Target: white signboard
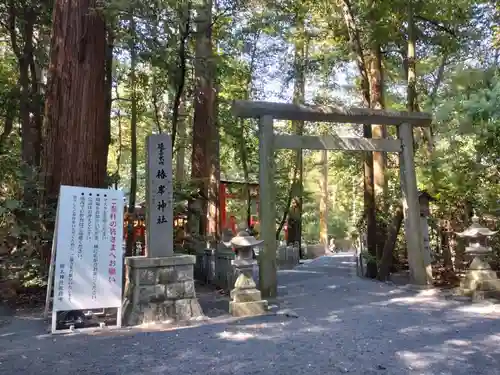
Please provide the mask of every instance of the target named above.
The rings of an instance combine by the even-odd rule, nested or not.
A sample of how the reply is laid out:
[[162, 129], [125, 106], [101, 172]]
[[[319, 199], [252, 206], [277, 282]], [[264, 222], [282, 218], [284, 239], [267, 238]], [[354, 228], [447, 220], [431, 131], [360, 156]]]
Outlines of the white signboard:
[[61, 186], [59, 197], [55, 238], [55, 260], [53, 312], [60, 311], [121, 307], [122, 302], [123, 232], [123, 195], [121, 191], [113, 190], [65, 186]]

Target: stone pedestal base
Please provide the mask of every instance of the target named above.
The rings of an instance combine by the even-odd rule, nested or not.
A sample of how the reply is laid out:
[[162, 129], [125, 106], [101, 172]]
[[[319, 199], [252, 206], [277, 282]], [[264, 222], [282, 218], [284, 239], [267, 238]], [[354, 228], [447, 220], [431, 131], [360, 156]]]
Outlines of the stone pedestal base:
[[230, 294], [232, 300], [229, 305], [229, 311], [232, 316], [239, 317], [245, 317], [262, 315], [267, 313], [268, 304], [266, 300], [262, 300], [261, 293], [256, 287], [256, 285], [252, 277], [253, 266], [256, 262], [252, 260], [234, 260], [233, 264], [240, 273]]
[[140, 257], [129, 257], [125, 259], [127, 280], [126, 280], [123, 310], [123, 323], [128, 326], [149, 323], [186, 320], [204, 315], [196, 297], [193, 273], [195, 256], [177, 254], [172, 256], [156, 258]]
[[469, 268], [466, 272], [466, 276], [461, 282], [461, 290], [464, 295], [470, 296], [474, 299], [478, 299], [489, 298], [490, 295], [494, 296], [500, 294], [500, 281], [497, 276], [495, 271], [493, 271], [488, 263], [477, 255], [473, 260]]

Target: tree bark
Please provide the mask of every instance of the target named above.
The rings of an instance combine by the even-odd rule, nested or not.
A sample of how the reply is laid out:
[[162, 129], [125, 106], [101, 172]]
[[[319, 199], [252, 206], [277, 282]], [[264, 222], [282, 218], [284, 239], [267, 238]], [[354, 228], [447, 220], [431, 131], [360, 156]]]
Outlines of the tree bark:
[[[374, 1], [368, 1], [368, 23], [370, 30], [368, 34], [368, 44], [366, 61], [369, 80], [370, 96], [370, 108], [380, 110], [385, 108], [384, 95], [384, 77], [382, 63], [381, 42], [381, 29], [379, 23], [379, 17], [378, 8]], [[386, 234], [386, 225], [383, 216], [379, 214], [386, 212], [389, 208], [387, 198], [387, 182], [385, 177], [387, 160], [387, 153], [383, 152], [373, 152], [373, 175], [376, 221], [376, 255], [377, 261], [381, 261]], [[381, 139], [387, 137], [387, 130], [385, 124], [372, 124], [372, 138]]]
[[[372, 45], [369, 52], [368, 64], [369, 66], [370, 108], [377, 109], [385, 109], [383, 83], [382, 57], [380, 45], [377, 41], [371, 40]], [[385, 178], [386, 168], [387, 154], [383, 152], [373, 152], [373, 174], [375, 207], [376, 213], [386, 212], [388, 208], [387, 201], [387, 182]], [[382, 217], [377, 217], [377, 227], [376, 256], [379, 262], [382, 256], [386, 235], [386, 228]], [[372, 125], [372, 137], [377, 139], [386, 138], [387, 134], [386, 125]]]
[[[172, 144], [174, 147], [178, 131], [179, 125], [185, 127], [185, 124], [179, 124], [179, 122], [184, 121], [184, 118], [180, 118], [182, 114], [183, 105], [182, 100], [184, 94], [184, 90], [187, 70], [187, 46], [188, 38], [191, 32], [190, 28], [191, 20], [190, 16], [191, 2], [188, 0], [186, 7], [181, 6], [178, 12], [180, 20], [179, 27], [179, 34], [180, 36], [178, 48], [178, 68], [174, 83], [175, 89], [175, 93], [172, 111]], [[185, 133], [185, 128], [181, 130]]]
[[119, 184], [121, 177], [120, 178], [121, 161], [123, 149], [122, 124], [121, 126], [121, 112], [118, 108], [117, 115], [118, 139], [118, 148], [116, 158], [116, 171], [114, 177], [115, 189], [118, 189]]
[[[300, 248], [301, 244], [303, 193], [303, 163], [302, 150], [295, 151], [295, 161], [294, 172], [292, 173], [291, 194], [292, 198], [291, 202], [292, 206], [288, 210], [288, 218], [287, 222], [288, 234], [288, 244], [298, 243]], [[295, 80], [294, 84], [293, 101], [294, 104], [304, 104], [305, 100], [306, 66], [308, 43], [305, 28], [305, 10], [301, 8], [295, 13], [297, 33], [295, 37], [294, 76]], [[292, 133], [299, 135], [303, 135], [304, 121], [292, 121]]]
[[416, 110], [416, 102], [417, 98], [416, 85], [416, 54], [415, 50], [416, 46], [416, 39], [414, 27], [412, 0], [409, 0], [408, 13], [408, 39], [407, 62], [408, 69], [407, 82], [407, 111], [412, 112]]
[[[366, 275], [369, 278], [375, 278], [377, 275], [377, 264], [375, 260], [377, 253], [377, 231], [375, 197], [373, 175], [374, 177], [373, 166], [373, 154], [366, 151], [364, 161], [364, 206], [366, 218], [367, 236], [367, 244], [368, 252], [372, 258], [367, 262]], [[366, 138], [372, 138], [371, 129], [371, 125], [363, 125], [363, 136]]]
[[[379, 44], [374, 42], [375, 45], [371, 48], [369, 60], [370, 100], [370, 108], [377, 109], [385, 109], [383, 86], [382, 57]], [[373, 152], [374, 164], [374, 176], [375, 192], [377, 201], [377, 205], [382, 209], [384, 205], [384, 195], [386, 194], [387, 184], [385, 180], [385, 176], [386, 156], [384, 152]], [[386, 125], [372, 125], [372, 138], [386, 138]]]
[[320, 240], [326, 251], [328, 248], [328, 211], [329, 207], [328, 203], [329, 199], [328, 184], [328, 150], [323, 150], [319, 152], [321, 153], [320, 162], [321, 173], [320, 182]]
[[177, 141], [177, 148], [175, 157], [176, 163], [176, 173], [175, 171], [176, 181], [179, 182], [184, 181], [186, 176], [185, 168], [186, 142], [186, 116], [184, 108], [184, 100], [182, 99], [179, 104], [177, 117], [176, 121]]
[[107, 161], [101, 149], [108, 147], [107, 141], [105, 88], [106, 64], [106, 28], [103, 16], [95, 10], [99, 5], [97, 0], [82, 0], [78, 2], [70, 2], [63, 0], [55, 0], [53, 12], [53, 28], [51, 42], [50, 62], [45, 107], [44, 138], [42, 164], [44, 183], [44, 197], [47, 203], [54, 202], [58, 195], [61, 184], [91, 187], [105, 187]]
[[[247, 146], [245, 140], [245, 119], [240, 119], [240, 137], [238, 141], [239, 145], [240, 157], [244, 176], [246, 201], [246, 218], [247, 226], [250, 227], [251, 219], [251, 200], [250, 177]], [[255, 33], [255, 34], [250, 55], [249, 71], [246, 83], [246, 90], [244, 96], [245, 101], [249, 99], [252, 91], [252, 84], [256, 63], [256, 59], [258, 48], [258, 43], [260, 36], [260, 30]]]
[[[106, 107], [106, 121], [104, 125], [106, 132], [106, 139], [108, 146], [111, 144], [111, 111], [112, 107], [113, 71], [113, 55], [114, 43], [115, 37], [110, 24], [107, 27], [106, 60], [105, 65], [106, 74], [105, 83], [105, 93], [106, 97], [105, 101]], [[105, 147], [102, 151], [104, 155], [103, 154], [103, 158], [108, 159], [108, 155], [109, 147]]]
[[131, 115], [130, 126], [131, 148], [130, 182], [128, 210], [128, 214], [126, 250], [126, 256], [134, 256], [134, 221], [136, 201], [137, 187], [137, 133], [138, 111], [137, 106], [138, 102], [137, 93], [137, 82], [136, 71], [137, 61], [136, 30], [136, 24], [132, 13], [130, 20], [130, 33], [131, 37], [129, 43], [129, 47], [131, 58], [130, 83], [131, 91]]
[[[212, 0], [202, 0], [196, 7], [197, 16], [195, 20], [196, 25], [195, 82], [194, 113], [192, 147], [192, 161], [191, 176], [193, 181], [198, 187], [200, 197], [194, 202], [190, 202], [191, 212], [198, 211], [199, 215], [195, 220], [190, 220], [192, 226], [197, 228], [189, 228], [192, 234], [205, 238], [207, 234], [208, 226], [209, 190], [211, 186], [213, 156], [212, 152], [216, 146], [218, 132], [215, 120], [215, 96], [214, 92], [215, 86], [215, 71], [213, 62], [212, 39]], [[210, 227], [216, 226], [215, 222], [211, 222]]]
[[403, 220], [403, 210], [402, 206], [398, 206], [387, 234], [387, 239], [384, 246], [381, 259], [377, 277], [380, 281], [385, 281], [389, 278], [391, 265], [392, 265], [393, 252], [397, 241], [397, 237]]

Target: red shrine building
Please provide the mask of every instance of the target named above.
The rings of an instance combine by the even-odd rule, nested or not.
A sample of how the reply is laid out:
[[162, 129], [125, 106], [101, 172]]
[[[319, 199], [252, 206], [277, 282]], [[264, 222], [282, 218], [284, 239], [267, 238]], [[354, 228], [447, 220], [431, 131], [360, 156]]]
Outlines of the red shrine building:
[[257, 226], [258, 224], [259, 208], [259, 185], [256, 183], [251, 183], [247, 184], [243, 182], [221, 180], [219, 186], [219, 199], [221, 220], [221, 231], [229, 229], [234, 234], [236, 234], [238, 224], [242, 222], [246, 221], [246, 203], [247, 185], [249, 186], [250, 192], [250, 224]]

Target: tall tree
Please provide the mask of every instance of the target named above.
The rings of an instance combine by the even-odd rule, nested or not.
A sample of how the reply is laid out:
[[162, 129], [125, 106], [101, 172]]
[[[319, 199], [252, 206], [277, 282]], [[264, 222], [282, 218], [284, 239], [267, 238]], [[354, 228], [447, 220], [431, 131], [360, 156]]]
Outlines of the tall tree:
[[[11, 49], [16, 57], [18, 65], [19, 81], [19, 114], [21, 129], [21, 137], [23, 169], [26, 180], [24, 188], [24, 201], [26, 206], [31, 207], [36, 204], [35, 173], [40, 164], [42, 122], [43, 120], [42, 83], [43, 79], [40, 67], [45, 53], [43, 49], [43, 38], [38, 37], [48, 32], [50, 13], [48, 0], [38, 1], [25, 1], [8, 0], [0, 9], [0, 31], [3, 27], [7, 31]], [[14, 113], [9, 110], [9, 118]]]
[[106, 27], [103, 15], [97, 10], [101, 3], [96, 0], [82, 0], [76, 3], [64, 0], [55, 0], [53, 14], [50, 60], [45, 107], [44, 132], [42, 155], [42, 164], [45, 199], [50, 202], [58, 196], [60, 184], [91, 187], [105, 187], [107, 161], [102, 150], [108, 147], [106, 108]]
[[[294, 55], [293, 74], [294, 80], [293, 103], [299, 105], [305, 103], [306, 70], [308, 47], [308, 37], [306, 33], [306, 26], [305, 24], [307, 13], [305, 5], [299, 2], [293, 5], [296, 7], [294, 17], [296, 35], [294, 35]], [[296, 150], [294, 164], [292, 170], [292, 184], [290, 192], [291, 196], [291, 206], [288, 210], [288, 220], [287, 224], [288, 232], [288, 244], [298, 243], [300, 247], [301, 240], [303, 193], [303, 163], [302, 150]], [[292, 131], [298, 135], [302, 135], [304, 131], [304, 121], [292, 121]]]
[[133, 256], [134, 223], [137, 189], [137, 134], [138, 112], [137, 77], [137, 69], [138, 57], [136, 35], [136, 22], [132, 11], [129, 22], [129, 30], [130, 34], [128, 43], [128, 47], [130, 52], [131, 63], [130, 68], [130, 89], [131, 111], [130, 125], [131, 149], [130, 180], [130, 184], [128, 208], [128, 218], [126, 252], [128, 256]]
[[[372, 152], [364, 152], [364, 210], [366, 223], [367, 241], [368, 251], [372, 258], [367, 265], [367, 276], [372, 278], [376, 277], [377, 270], [377, 266], [374, 260], [377, 254], [377, 234], [376, 211], [375, 198], [374, 175], [374, 156]], [[343, 13], [344, 21], [347, 27], [349, 39], [352, 51], [355, 56], [360, 77], [359, 82], [359, 87], [362, 97], [363, 103], [366, 107], [370, 107], [372, 103], [370, 85], [370, 77], [368, 73], [367, 62], [361, 38], [361, 33], [355, 17], [352, 5], [349, 0], [342, 0], [341, 4]], [[363, 136], [366, 138], [372, 138], [372, 129], [371, 125], [365, 124], [363, 127]]]
[[[205, 238], [208, 229], [212, 232], [217, 232], [217, 202], [218, 167], [216, 154], [218, 149], [218, 133], [215, 116], [215, 68], [213, 58], [212, 29], [212, 0], [201, 0], [193, 4], [197, 14], [195, 21], [196, 26], [195, 55], [195, 80], [194, 113], [192, 146], [192, 160], [191, 177], [198, 186], [199, 196], [194, 207], [199, 213], [199, 220], [196, 228], [191, 228], [191, 232]], [[210, 207], [210, 221], [209, 218], [209, 205]]]

